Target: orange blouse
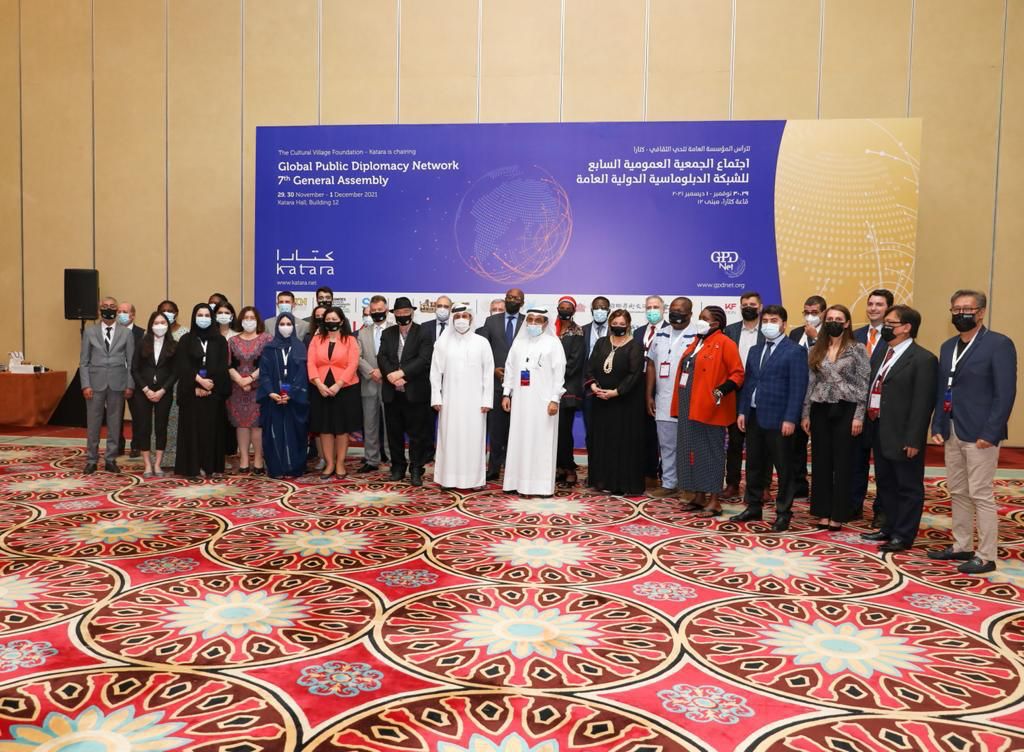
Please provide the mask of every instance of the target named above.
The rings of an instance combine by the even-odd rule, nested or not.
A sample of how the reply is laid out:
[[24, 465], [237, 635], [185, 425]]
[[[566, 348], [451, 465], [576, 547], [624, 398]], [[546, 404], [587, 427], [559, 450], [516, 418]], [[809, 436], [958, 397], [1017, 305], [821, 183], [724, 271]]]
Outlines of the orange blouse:
[[[737, 344], [722, 332], [718, 331], [706, 337], [703, 345], [696, 357], [691, 376], [690, 391], [689, 419], [711, 425], [728, 426], [736, 421], [737, 411], [737, 394], [744, 381], [744, 369]], [[683, 374], [682, 361], [691, 355], [701, 340], [695, 339], [680, 358], [676, 388], [673, 394], [671, 413], [672, 417], [678, 417], [678, 388]], [[720, 403], [716, 405], [712, 391], [727, 380], [734, 382], [738, 389], [723, 396]]]
[[335, 345], [333, 354], [329, 359], [328, 355], [330, 339], [316, 334], [311, 339], [307, 349], [307, 371], [310, 382], [317, 378], [324, 382], [329, 369], [333, 374], [334, 381], [347, 387], [358, 383], [358, 368], [360, 352], [357, 340], [354, 334], [340, 340]]

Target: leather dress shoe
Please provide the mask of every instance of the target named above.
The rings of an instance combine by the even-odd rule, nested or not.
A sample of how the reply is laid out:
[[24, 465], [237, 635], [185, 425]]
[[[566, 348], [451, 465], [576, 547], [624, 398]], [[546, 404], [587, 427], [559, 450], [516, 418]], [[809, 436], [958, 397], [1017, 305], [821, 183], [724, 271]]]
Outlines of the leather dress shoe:
[[860, 537], [865, 540], [878, 542], [887, 541], [891, 538], [888, 534], [879, 530], [871, 533], [864, 533], [860, 534]]
[[652, 489], [647, 492], [648, 495], [654, 498], [659, 498], [678, 497], [679, 493], [678, 489], [670, 489], [660, 486], [659, 487]]
[[871, 523], [871, 527], [876, 528], [881, 528], [885, 526], [887, 520], [884, 514], [880, 513], [875, 513], [872, 518]]
[[975, 557], [973, 552], [960, 552], [954, 551], [952, 546], [948, 546], [938, 551], [933, 550], [927, 552], [927, 557], [932, 560], [945, 561], [970, 561]]
[[968, 561], [958, 566], [957, 571], [961, 573], [974, 575], [988, 573], [996, 570], [996, 563], [993, 561], [987, 562], [976, 556], [974, 556]]
[[83, 470], [84, 474], [94, 474], [97, 470], [97, 463], [91, 462], [86, 464]]
[[787, 517], [778, 517], [772, 526], [772, 532], [783, 532], [789, 530], [790, 524], [790, 519]]
[[354, 471], [360, 474], [372, 472], [375, 472], [379, 469], [377, 465], [374, 465], [364, 462]]
[[412, 486], [416, 486], [418, 487], [423, 485], [423, 479], [422, 474], [423, 472], [421, 468], [415, 468], [410, 473], [410, 481]]
[[405, 476], [405, 468], [392, 468], [389, 477], [389, 481], [395, 482], [403, 480]]
[[900, 538], [893, 538], [879, 547], [879, 552], [885, 553], [905, 551], [911, 548], [912, 544]]
[[731, 521], [739, 522], [756, 521], [762, 520], [763, 515], [761, 510], [755, 510], [748, 507], [739, 513], [730, 517]]
[[114, 460], [113, 461], [105, 462], [104, 467], [105, 472], [112, 473], [116, 474], [121, 472], [119, 467]]

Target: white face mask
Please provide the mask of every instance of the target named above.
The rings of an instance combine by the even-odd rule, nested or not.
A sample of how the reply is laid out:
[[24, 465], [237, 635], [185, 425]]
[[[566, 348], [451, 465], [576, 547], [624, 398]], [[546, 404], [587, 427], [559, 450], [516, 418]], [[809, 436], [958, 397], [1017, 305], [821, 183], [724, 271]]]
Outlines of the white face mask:
[[210, 327], [211, 323], [211, 319], [207, 316], [196, 316], [196, 326], [201, 329], [205, 329]]
[[166, 324], [154, 324], [152, 328], [153, 334], [157, 337], [162, 337], [166, 334], [168, 327]]
[[771, 322], [761, 324], [761, 332], [767, 339], [772, 340], [776, 339], [781, 334], [781, 327], [778, 323]]
[[247, 333], [252, 333], [256, 331], [257, 327], [257, 321], [254, 319], [246, 319], [241, 322], [242, 329]]
[[445, 322], [449, 319], [450, 313], [450, 307], [438, 306], [435, 311], [435, 315], [437, 320], [441, 322]]
[[453, 324], [455, 330], [459, 333], [463, 334], [469, 331], [471, 324], [470, 320], [466, 319], [456, 319]]
[[805, 323], [815, 328], [819, 327], [821, 323], [821, 319], [820, 316], [814, 315], [805, 315]]
[[363, 317], [363, 322], [364, 326], [372, 326], [374, 322], [371, 316], [368, 315]]
[[532, 337], [536, 337], [540, 336], [543, 331], [543, 326], [539, 324], [531, 324], [527, 325], [527, 334]]
[[698, 319], [695, 323], [696, 334], [699, 336], [703, 336], [707, 334], [710, 330], [710, 325], [708, 322], [701, 319]]
[[229, 325], [232, 320], [231, 314], [227, 313], [219, 313], [216, 317], [217, 323], [221, 325]]
[[279, 334], [284, 338], [288, 338], [292, 336], [293, 330], [293, 325], [287, 325], [283, 324], [278, 327]]

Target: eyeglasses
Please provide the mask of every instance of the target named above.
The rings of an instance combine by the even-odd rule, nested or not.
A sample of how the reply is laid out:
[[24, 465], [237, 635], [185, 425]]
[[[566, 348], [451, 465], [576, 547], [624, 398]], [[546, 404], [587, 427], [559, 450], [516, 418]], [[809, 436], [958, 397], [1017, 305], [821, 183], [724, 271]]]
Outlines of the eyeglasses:
[[978, 307], [952, 307], [950, 310], [951, 313], [956, 314], [975, 314], [982, 309]]
[[883, 320], [883, 325], [894, 327], [901, 326], [904, 322], [899, 321], [895, 321]]

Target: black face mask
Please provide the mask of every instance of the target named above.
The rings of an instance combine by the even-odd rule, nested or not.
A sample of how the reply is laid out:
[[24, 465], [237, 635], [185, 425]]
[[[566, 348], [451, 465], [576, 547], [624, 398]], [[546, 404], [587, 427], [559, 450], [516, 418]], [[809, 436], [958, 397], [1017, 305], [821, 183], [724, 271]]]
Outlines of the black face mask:
[[506, 299], [505, 304], [506, 313], [512, 315], [516, 315], [520, 311], [522, 303], [514, 301], [510, 301]]
[[956, 313], [952, 315], [952, 325], [960, 332], [968, 332], [976, 326], [976, 314], [960, 313]]
[[628, 327], [624, 326], [609, 326], [610, 330], [613, 335], [618, 336], [623, 336], [627, 333]]
[[748, 321], [753, 321], [757, 319], [759, 315], [757, 307], [741, 307], [741, 315], [743, 320]]
[[102, 319], [107, 320], [114, 320], [116, 317], [116, 309], [101, 308], [100, 313]]
[[412, 322], [412, 318], [411, 314], [406, 316], [396, 316], [396, 321], [399, 326], [404, 326], [408, 325]]
[[691, 315], [681, 313], [669, 310], [669, 322], [672, 324], [679, 324], [686, 326], [690, 324]]
[[830, 321], [826, 321], [824, 325], [824, 330], [827, 335], [831, 337], [836, 337], [841, 335], [845, 327], [842, 322]]
[[341, 322], [331, 321], [333, 322], [325, 322], [324, 324], [326, 331], [339, 331], [341, 328]]
[[370, 315], [372, 320], [377, 323], [385, 322], [387, 316], [387, 312], [371, 312]]
[[574, 314], [574, 311], [569, 309], [558, 309], [558, 318], [563, 321], [571, 320]]
[[894, 327], [890, 325], [883, 324], [881, 328], [880, 335], [884, 342], [888, 342], [892, 341], [896, 336], [894, 331]]
[[333, 301], [332, 299], [323, 299], [317, 301], [317, 305], [328, 307], [332, 305]]

